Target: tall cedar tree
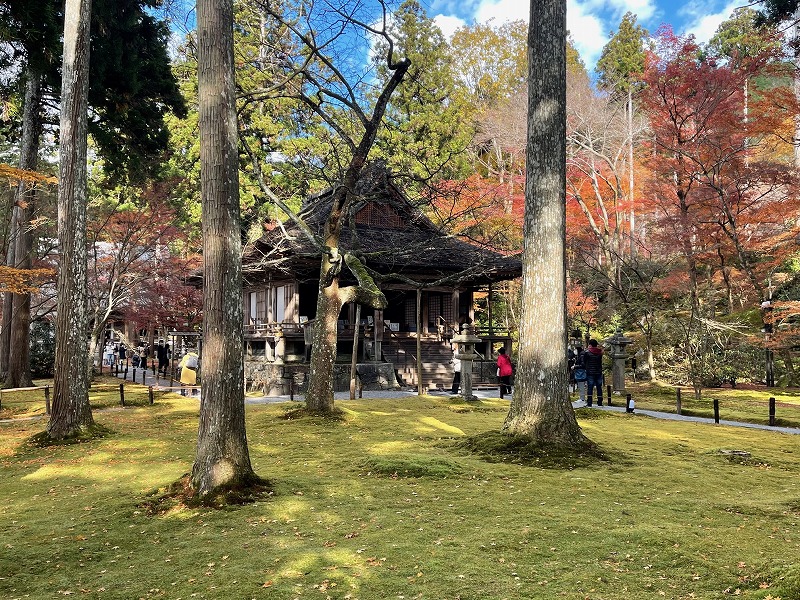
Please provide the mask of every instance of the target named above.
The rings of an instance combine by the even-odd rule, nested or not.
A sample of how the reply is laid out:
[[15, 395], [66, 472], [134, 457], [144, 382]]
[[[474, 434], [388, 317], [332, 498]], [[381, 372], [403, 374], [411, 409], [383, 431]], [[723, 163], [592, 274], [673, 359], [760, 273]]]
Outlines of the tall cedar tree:
[[[456, 86], [452, 76], [454, 59], [447, 51], [447, 42], [438, 26], [427, 14], [418, 0], [405, 0], [394, 14], [388, 26], [397, 53], [411, 62], [408, 73], [391, 97], [382, 126], [377, 135], [374, 154], [385, 159], [391, 171], [410, 178], [412, 182], [407, 187], [407, 192], [414, 189], [413, 181], [424, 184], [460, 176], [466, 172], [465, 153], [472, 136], [472, 131], [464, 118], [470, 109], [464, 97], [456, 94]], [[395, 72], [385, 64], [386, 47], [382, 42], [375, 56], [377, 71], [382, 83], [389, 81]]]
[[204, 312], [203, 331], [204, 345], [202, 391], [197, 447], [191, 478], [191, 487], [198, 498], [210, 498], [229, 489], [246, 488], [259, 481], [251, 466], [246, 436], [244, 400], [242, 288], [238, 156], [238, 134], [234, 72], [233, 35], [233, 0], [201, 0], [197, 3], [199, 120], [201, 152], [201, 184], [204, 269], [203, 308]]
[[526, 299], [523, 305], [520, 326], [519, 363], [511, 406], [503, 427], [504, 432], [528, 437], [537, 442], [560, 447], [577, 448], [590, 443], [579, 427], [568, 394], [567, 368], [565, 220], [566, 136], [566, 0], [531, 0], [528, 43], [529, 83], [526, 201], [525, 205], [522, 297]]
[[86, 243], [87, 151], [87, 124], [90, 50], [90, 22], [91, 0], [67, 0], [65, 7], [63, 67], [63, 88], [61, 106], [59, 154], [58, 231], [60, 263], [58, 277], [58, 308], [56, 326], [56, 353], [54, 375], [54, 393], [51, 417], [45, 433], [52, 439], [58, 440], [86, 435], [90, 432], [94, 424], [88, 397], [88, 381], [86, 370], [88, 352], [86, 338], [88, 324], [86, 289], [87, 266]]

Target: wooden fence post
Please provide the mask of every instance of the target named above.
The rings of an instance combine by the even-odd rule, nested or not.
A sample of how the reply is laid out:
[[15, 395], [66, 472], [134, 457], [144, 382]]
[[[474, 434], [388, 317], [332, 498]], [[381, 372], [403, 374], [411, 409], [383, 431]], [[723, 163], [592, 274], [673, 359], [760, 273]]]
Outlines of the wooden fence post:
[[769, 426], [775, 426], [776, 418], [776, 402], [774, 397], [769, 397]]
[[610, 385], [606, 385], [607, 399], [607, 405], [610, 406], [612, 405], [612, 400], [611, 402], [612, 394], [612, 386]]
[[50, 393], [50, 386], [46, 384], [44, 392], [45, 396], [46, 414], [51, 414]]
[[120, 403], [123, 407], [125, 406], [124, 393], [124, 383], [120, 383], [119, 386]]
[[154, 404], [154, 398], [153, 387], [152, 385], [148, 387], [148, 394], [149, 404], [152, 405]]
[[716, 398], [714, 398], [713, 403], [714, 415], [714, 419], [716, 424], [719, 424], [720, 419], [719, 418], [719, 400]]
[[681, 390], [680, 388], [676, 388], [676, 414], [681, 415], [682, 413], [682, 409]]

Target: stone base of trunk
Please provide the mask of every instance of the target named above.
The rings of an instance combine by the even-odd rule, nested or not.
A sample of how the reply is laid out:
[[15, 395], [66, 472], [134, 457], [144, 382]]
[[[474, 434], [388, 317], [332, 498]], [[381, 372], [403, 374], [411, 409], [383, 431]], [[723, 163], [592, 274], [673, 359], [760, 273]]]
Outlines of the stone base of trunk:
[[[244, 361], [245, 386], [248, 392], [260, 392], [269, 397], [283, 396], [291, 393], [300, 394], [307, 391], [309, 365], [293, 363], [280, 364], [255, 361]], [[363, 389], [375, 391], [400, 389], [392, 363], [359, 363], [356, 367]], [[345, 392], [350, 390], [350, 364], [335, 364], [334, 369], [334, 392]]]

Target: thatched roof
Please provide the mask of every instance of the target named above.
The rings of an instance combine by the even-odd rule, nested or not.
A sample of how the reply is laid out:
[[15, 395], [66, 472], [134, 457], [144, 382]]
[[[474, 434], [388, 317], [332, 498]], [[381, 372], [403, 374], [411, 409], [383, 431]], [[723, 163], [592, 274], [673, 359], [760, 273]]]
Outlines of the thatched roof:
[[[420, 211], [412, 206], [391, 180], [383, 164], [372, 164], [365, 169], [355, 189], [355, 196], [340, 238], [340, 250], [355, 253], [364, 261], [368, 268], [384, 277], [383, 281], [400, 281], [404, 278], [422, 282], [444, 281], [449, 284], [475, 285], [514, 278], [521, 275], [521, 261], [516, 257], [507, 257], [443, 233]], [[319, 276], [321, 252], [295, 223], [288, 222], [267, 232], [244, 257], [245, 278], [256, 281], [271, 270], [294, 274], [300, 279], [313, 279]], [[330, 211], [335, 190], [332, 188], [306, 199], [300, 217], [318, 236], [322, 232]]]

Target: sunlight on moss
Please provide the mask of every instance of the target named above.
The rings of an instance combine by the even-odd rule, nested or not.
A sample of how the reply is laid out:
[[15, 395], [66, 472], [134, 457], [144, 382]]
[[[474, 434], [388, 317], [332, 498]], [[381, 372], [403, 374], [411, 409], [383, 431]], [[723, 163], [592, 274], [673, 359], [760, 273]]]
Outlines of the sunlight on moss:
[[285, 522], [291, 522], [302, 516], [306, 515], [309, 511], [309, 504], [302, 496], [282, 497], [280, 504], [275, 506], [274, 517]]
[[414, 447], [411, 443], [404, 441], [388, 441], [373, 445], [368, 448], [369, 454], [385, 455], [389, 455], [408, 450]]
[[453, 434], [462, 435], [466, 435], [460, 428], [450, 425], [439, 420], [433, 417], [420, 417], [420, 422], [424, 423], [438, 430]]

